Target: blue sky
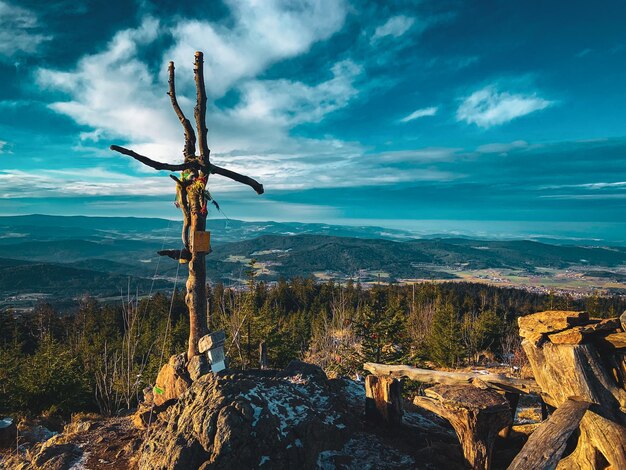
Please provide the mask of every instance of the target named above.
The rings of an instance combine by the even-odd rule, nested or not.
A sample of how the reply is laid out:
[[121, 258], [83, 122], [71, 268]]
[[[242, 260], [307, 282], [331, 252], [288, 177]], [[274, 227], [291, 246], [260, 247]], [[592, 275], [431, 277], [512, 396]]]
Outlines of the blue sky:
[[172, 203], [174, 187], [166, 172], [157, 173], [107, 149], [112, 142], [173, 163], [182, 159], [182, 131], [165, 94], [167, 61], [176, 63], [178, 95], [184, 109], [191, 117], [194, 95], [192, 67], [194, 50], [204, 50], [209, 107], [207, 119], [213, 161], [261, 180], [267, 189], [263, 197], [214, 176], [210, 188], [228, 217], [252, 220], [288, 220], [404, 227], [420, 233], [459, 233], [489, 236], [550, 236], [625, 241], [626, 195], [626, 2], [608, 0], [599, 5], [587, 1], [439, 0], [377, 2], [329, 0], [97, 1], [65, 0], [0, 2], [0, 214], [33, 213], [180, 217]]

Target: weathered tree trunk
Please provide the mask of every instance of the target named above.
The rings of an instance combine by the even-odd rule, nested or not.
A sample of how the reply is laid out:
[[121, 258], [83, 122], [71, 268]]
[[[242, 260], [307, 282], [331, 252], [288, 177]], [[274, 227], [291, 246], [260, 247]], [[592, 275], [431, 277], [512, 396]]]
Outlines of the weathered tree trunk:
[[207, 142], [206, 111], [207, 100], [203, 72], [203, 52], [196, 52], [194, 70], [196, 89], [196, 102], [194, 113], [197, 129], [199, 155], [196, 155], [196, 136], [190, 122], [185, 116], [177, 101], [175, 86], [174, 63], [170, 61], [168, 71], [169, 95], [174, 110], [183, 128], [185, 142], [183, 150], [184, 164], [172, 164], [156, 161], [125, 148], [111, 144], [111, 150], [127, 155], [156, 170], [182, 171], [181, 179], [171, 174], [177, 185], [177, 204], [181, 209], [183, 217], [182, 243], [184, 249], [176, 250], [161, 250], [158, 255], [167, 256], [188, 264], [189, 268], [188, 280], [186, 284], [187, 292], [185, 300], [189, 311], [190, 329], [187, 361], [199, 354], [198, 341], [208, 333], [206, 287], [206, 268], [205, 261], [207, 250], [191, 246], [190, 237], [195, 234], [204, 232], [206, 228], [207, 201], [211, 199], [210, 194], [205, 190], [210, 174], [218, 174], [250, 186], [260, 195], [264, 192], [263, 186], [253, 179], [224, 168], [213, 165], [209, 160], [210, 152]]
[[[190, 329], [188, 351], [188, 360], [194, 356], [199, 354], [198, 345], [198, 341], [208, 333], [207, 316], [206, 273], [206, 254], [203, 252], [192, 252], [192, 258], [189, 264], [189, 271], [186, 285], [187, 291], [185, 299], [189, 311], [190, 325]], [[190, 229], [193, 231], [204, 231], [206, 227], [206, 221], [205, 217], [198, 213], [193, 212], [195, 204], [191, 203], [191, 224]]]
[[553, 413], [549, 420], [545, 421], [533, 432], [520, 453], [515, 458], [507, 470], [552, 470], [556, 467], [565, 449], [569, 437], [578, 426], [584, 414], [590, 406], [589, 402], [570, 398]]
[[[618, 370], [611, 371], [609, 367], [616, 362], [613, 353], [600, 347], [603, 341], [602, 337], [612, 331], [605, 329], [606, 323], [591, 319], [583, 312], [540, 312], [539, 314], [519, 318], [520, 333], [524, 338], [522, 344], [530, 362], [536, 380], [542, 391], [542, 396], [548, 405], [558, 408], [571, 396], [592, 403], [580, 422], [580, 434], [575, 452], [559, 463], [558, 468], [587, 469], [603, 468], [607, 462], [614, 469], [626, 468], [626, 416], [622, 410], [626, 404], [626, 393], [618, 381]], [[550, 342], [551, 335], [556, 335], [557, 344]], [[570, 335], [569, 329], [576, 330]]]
[[487, 389], [482, 389], [472, 385], [438, 385], [425, 390], [426, 396], [417, 396], [414, 400], [415, 405], [424, 408], [437, 414], [448, 420], [455, 430], [461, 444], [468, 467], [474, 469], [491, 469], [491, 461], [494, 444], [499, 432], [511, 424], [512, 420], [509, 404], [503, 396], [493, 390]]
[[402, 403], [402, 385], [400, 380], [391, 377], [370, 375], [365, 380], [366, 395], [365, 414], [367, 420], [377, 423], [382, 423], [393, 426], [401, 424], [403, 412]]

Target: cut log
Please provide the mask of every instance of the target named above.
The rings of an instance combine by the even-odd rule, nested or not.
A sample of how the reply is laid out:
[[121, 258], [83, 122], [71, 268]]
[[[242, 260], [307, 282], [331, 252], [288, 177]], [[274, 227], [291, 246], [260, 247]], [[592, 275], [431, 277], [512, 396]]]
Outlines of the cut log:
[[626, 331], [626, 311], [624, 311], [620, 316], [619, 318], [622, 330]]
[[543, 422], [531, 435], [521, 451], [515, 458], [507, 470], [550, 470], [555, 469], [565, 449], [569, 437], [579, 425], [584, 414], [590, 406], [589, 402], [575, 398], [570, 398], [559, 407], [548, 420]]
[[626, 392], [619, 384], [608, 365], [615, 362], [613, 357], [603, 356], [597, 344], [601, 342], [600, 338], [596, 341], [580, 344], [554, 344], [548, 341], [538, 345], [527, 339], [523, 340], [522, 344], [531, 365], [535, 379], [542, 390], [542, 396], [549, 406], [558, 408], [566, 402], [569, 397], [575, 396], [594, 404], [583, 416], [580, 426], [580, 434], [575, 451], [559, 464], [559, 468], [595, 468], [602, 461], [607, 462], [613, 468], [626, 468], [626, 416], [622, 411], [626, 404]]
[[553, 333], [567, 329], [574, 326], [584, 325], [589, 323], [589, 316], [587, 312], [564, 311], [546, 311], [518, 318], [518, 323], [521, 336], [528, 337], [530, 332], [537, 334]]
[[620, 326], [620, 321], [616, 318], [597, 321], [598, 322], [587, 325], [573, 327], [560, 332], [548, 335], [549, 340], [555, 344], [579, 344], [603, 334], [608, 335], [615, 332]]
[[390, 377], [380, 377], [373, 375], [366, 376], [365, 385], [366, 393], [365, 416], [368, 421], [376, 423], [382, 423], [392, 426], [401, 424], [403, 412], [402, 403], [402, 384], [400, 380]]
[[425, 390], [426, 396], [417, 396], [414, 400], [414, 404], [437, 414], [449, 421], [458, 436], [468, 466], [473, 469], [489, 469], [491, 465], [491, 458], [496, 437], [501, 430], [511, 425], [512, 421], [511, 410], [507, 401], [501, 394], [489, 389], [482, 389], [469, 385], [438, 385]]
[[525, 394], [530, 393], [537, 393], [541, 391], [540, 387], [532, 380], [519, 379], [506, 376], [502, 374], [492, 374], [449, 372], [417, 368], [406, 365], [387, 365], [375, 363], [365, 363], [363, 368], [371, 373], [379, 376], [404, 377], [424, 383], [435, 384], [445, 384], [449, 385], [470, 384], [475, 380], [479, 380], [483, 382], [490, 388], [502, 391], [508, 392]]

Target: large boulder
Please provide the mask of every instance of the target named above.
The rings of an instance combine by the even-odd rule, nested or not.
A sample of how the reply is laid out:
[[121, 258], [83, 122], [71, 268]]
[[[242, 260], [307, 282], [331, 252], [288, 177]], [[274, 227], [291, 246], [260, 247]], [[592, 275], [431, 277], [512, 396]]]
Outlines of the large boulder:
[[153, 402], [156, 406], [162, 405], [170, 400], [179, 398], [188, 389], [192, 382], [187, 369], [186, 353], [173, 355], [169, 360], [161, 369], [157, 377], [154, 389]]
[[357, 425], [351, 416], [341, 411], [346, 408], [332, 391], [328, 380], [320, 368], [295, 361], [284, 371], [263, 371], [223, 372], [205, 375], [196, 381], [185, 395], [165, 413], [162, 427], [155, 427], [145, 443], [139, 463], [139, 469], [238, 468], [254, 468], [266, 465], [272, 468], [313, 468], [322, 450], [339, 450], [346, 442], [344, 429]]

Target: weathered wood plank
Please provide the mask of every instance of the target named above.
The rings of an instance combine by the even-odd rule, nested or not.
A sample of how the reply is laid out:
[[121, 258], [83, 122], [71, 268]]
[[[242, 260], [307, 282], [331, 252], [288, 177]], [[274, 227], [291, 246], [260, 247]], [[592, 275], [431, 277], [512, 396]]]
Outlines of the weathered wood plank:
[[448, 372], [416, 368], [406, 365], [388, 365], [373, 363], [365, 363], [363, 368], [373, 374], [381, 376], [404, 377], [424, 383], [436, 383], [449, 385], [462, 384], [470, 384], [475, 380], [479, 380], [483, 382], [490, 388], [502, 391], [525, 394], [530, 393], [539, 393], [541, 390], [535, 381], [526, 379], [519, 379], [510, 377], [500, 374], [488, 374], [457, 372]]
[[515, 458], [507, 470], [550, 470], [555, 469], [565, 449], [568, 438], [579, 425], [591, 403], [577, 398], [570, 398], [557, 409], [548, 420], [543, 422], [531, 435], [519, 454]]

